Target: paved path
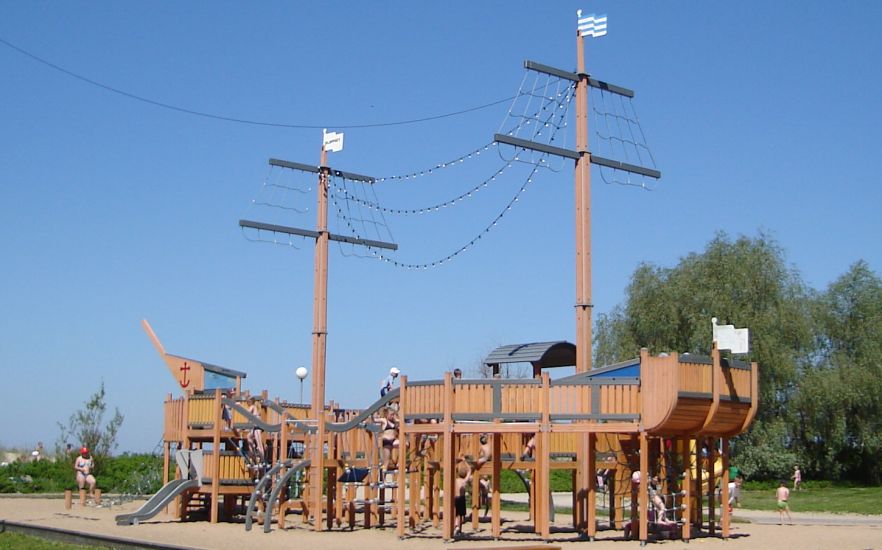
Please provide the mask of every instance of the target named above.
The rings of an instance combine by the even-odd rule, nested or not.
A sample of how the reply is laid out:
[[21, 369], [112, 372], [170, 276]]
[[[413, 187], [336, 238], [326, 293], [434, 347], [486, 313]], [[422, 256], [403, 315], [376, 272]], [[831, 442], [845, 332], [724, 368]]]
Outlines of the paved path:
[[[882, 527], [882, 515], [835, 514], [825, 513], [791, 512], [794, 525], [843, 526], [861, 526]], [[735, 508], [732, 514], [733, 521], [746, 521], [750, 523], [768, 525], [775, 525], [781, 523], [777, 511], [750, 510], [741, 508]], [[567, 492], [553, 493], [553, 497], [556, 507], [572, 508], [572, 494]], [[526, 504], [528, 500], [526, 493], [508, 493], [500, 495], [503, 501]]]

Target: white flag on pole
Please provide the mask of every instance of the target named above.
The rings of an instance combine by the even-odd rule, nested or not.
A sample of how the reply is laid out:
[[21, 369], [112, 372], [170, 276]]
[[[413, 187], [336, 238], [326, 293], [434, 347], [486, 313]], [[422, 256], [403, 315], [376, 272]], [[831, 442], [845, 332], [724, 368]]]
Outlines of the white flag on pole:
[[344, 133], [329, 132], [325, 129], [323, 131], [323, 148], [329, 152], [340, 152], [343, 148], [343, 143]]
[[712, 320], [713, 341], [717, 343], [717, 348], [721, 350], [727, 349], [736, 354], [743, 354], [749, 352], [749, 329], [745, 328], [741, 329], [736, 329], [734, 325], [718, 325], [715, 316]]
[[578, 30], [581, 37], [601, 37], [607, 34], [607, 16], [591, 14], [584, 17], [583, 18], [581, 10], [577, 10], [578, 26]]

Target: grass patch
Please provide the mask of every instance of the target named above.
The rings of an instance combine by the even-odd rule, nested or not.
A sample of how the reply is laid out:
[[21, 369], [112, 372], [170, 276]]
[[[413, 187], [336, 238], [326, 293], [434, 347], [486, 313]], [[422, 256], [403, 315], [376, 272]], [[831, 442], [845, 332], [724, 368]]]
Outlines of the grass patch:
[[23, 549], [30, 550], [83, 550], [91, 547], [51, 541], [36, 537], [28, 536], [17, 533], [4, 532], [0, 534], [0, 550], [19, 550]]
[[[792, 512], [813, 512], [846, 513], [869, 515], [882, 515], [882, 487], [860, 487], [836, 485], [824, 487], [812, 487], [799, 491], [791, 491], [789, 504]], [[742, 507], [749, 509], [760, 510], [777, 511], [776, 504], [775, 491], [772, 487], [767, 489], [742, 489], [741, 496]]]

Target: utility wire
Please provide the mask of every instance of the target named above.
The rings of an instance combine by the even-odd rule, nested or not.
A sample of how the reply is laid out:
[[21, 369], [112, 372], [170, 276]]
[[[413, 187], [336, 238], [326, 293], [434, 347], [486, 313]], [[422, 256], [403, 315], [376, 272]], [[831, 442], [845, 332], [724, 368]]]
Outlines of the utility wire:
[[186, 114], [241, 124], [298, 129], [322, 129], [326, 128], [347, 129], [384, 127], [414, 124], [431, 121], [473, 112], [511, 101], [515, 96], [505, 98], [478, 106], [447, 113], [414, 119], [377, 123], [369, 123], [329, 124], [315, 125], [288, 123], [281, 123], [252, 120], [213, 114], [180, 107], [141, 96], [110, 86], [73, 72], [25, 50], [0, 37], [0, 43], [38, 62], [67, 75], [92, 85], [137, 101]]

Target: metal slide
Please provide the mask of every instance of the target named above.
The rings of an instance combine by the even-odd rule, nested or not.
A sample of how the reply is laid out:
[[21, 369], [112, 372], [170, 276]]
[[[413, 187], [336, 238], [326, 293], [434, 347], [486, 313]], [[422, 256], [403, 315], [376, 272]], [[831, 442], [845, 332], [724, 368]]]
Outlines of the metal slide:
[[138, 510], [132, 513], [119, 515], [115, 518], [117, 525], [135, 525], [140, 522], [151, 518], [155, 516], [175, 498], [185, 491], [199, 487], [199, 479], [177, 479], [171, 481], [164, 486], [154, 495]]
[[256, 485], [249, 500], [247, 507], [245, 525], [246, 531], [250, 531], [252, 526], [254, 513], [258, 499], [262, 497], [271, 485], [274, 479], [282, 468], [290, 468], [294, 466], [295, 460], [291, 459], [287, 459], [283, 461], [276, 463], [272, 468], [268, 470]]

